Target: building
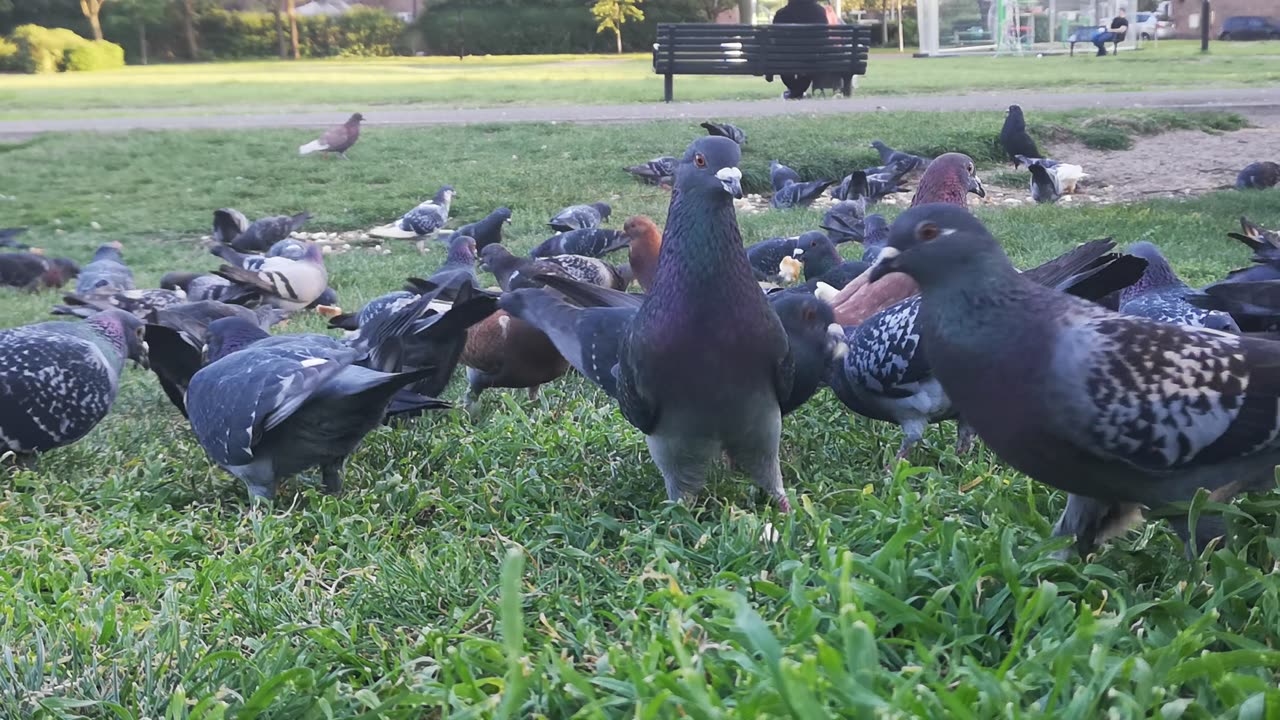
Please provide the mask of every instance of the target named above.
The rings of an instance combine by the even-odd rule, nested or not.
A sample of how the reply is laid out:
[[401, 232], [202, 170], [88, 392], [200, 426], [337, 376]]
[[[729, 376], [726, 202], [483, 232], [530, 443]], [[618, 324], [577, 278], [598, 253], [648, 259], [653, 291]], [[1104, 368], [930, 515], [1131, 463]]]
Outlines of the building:
[[[1234, 16], [1251, 16], [1280, 17], [1280, 3], [1275, 0], [1212, 0], [1210, 29], [1211, 37], [1216, 38], [1220, 34], [1223, 22], [1228, 18]], [[1201, 0], [1168, 0], [1168, 14], [1174, 26], [1174, 36], [1182, 38], [1195, 38], [1200, 36]]]

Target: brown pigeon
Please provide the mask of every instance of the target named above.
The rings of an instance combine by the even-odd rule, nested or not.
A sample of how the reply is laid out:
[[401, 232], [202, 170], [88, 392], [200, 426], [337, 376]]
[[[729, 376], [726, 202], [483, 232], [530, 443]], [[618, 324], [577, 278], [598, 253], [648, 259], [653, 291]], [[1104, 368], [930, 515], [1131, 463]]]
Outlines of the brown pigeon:
[[316, 152], [324, 152], [327, 158], [329, 153], [336, 153], [344, 159], [348, 159], [345, 152], [353, 146], [359, 138], [360, 132], [360, 126], [363, 116], [359, 113], [354, 113], [345, 123], [327, 131], [318, 139], [300, 146], [299, 153], [304, 156]]

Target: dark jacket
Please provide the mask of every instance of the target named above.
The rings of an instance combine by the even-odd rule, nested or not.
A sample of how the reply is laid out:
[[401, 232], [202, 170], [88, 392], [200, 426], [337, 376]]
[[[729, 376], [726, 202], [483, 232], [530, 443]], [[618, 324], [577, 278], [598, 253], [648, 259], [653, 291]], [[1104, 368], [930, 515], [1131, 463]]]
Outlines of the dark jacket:
[[828, 24], [828, 19], [825, 9], [815, 0], [790, 0], [786, 6], [776, 12], [773, 20], [773, 24]]

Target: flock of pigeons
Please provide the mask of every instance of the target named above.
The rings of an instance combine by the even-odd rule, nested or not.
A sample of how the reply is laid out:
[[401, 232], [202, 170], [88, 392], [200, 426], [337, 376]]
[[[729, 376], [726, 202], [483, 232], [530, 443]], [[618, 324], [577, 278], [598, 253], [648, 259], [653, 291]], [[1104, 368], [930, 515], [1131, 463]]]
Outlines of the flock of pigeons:
[[[375, 299], [354, 314], [340, 312], [318, 246], [292, 238], [306, 214], [249, 220], [231, 208], [214, 212], [212, 252], [224, 262], [214, 273], [168, 273], [156, 289], [137, 289], [118, 244], [103, 245], [85, 266], [24, 251], [14, 232], [1, 232], [0, 282], [27, 289], [77, 285], [52, 312], [84, 321], [50, 321], [0, 331], [0, 445], [22, 460], [83, 438], [111, 409], [126, 360], [149, 367], [212, 461], [244, 482], [252, 498], [272, 499], [281, 479], [318, 467], [325, 492], [341, 492], [343, 463], [371, 429], [449, 405], [439, 399], [458, 365], [465, 365], [470, 408], [488, 388], [537, 388], [575, 368], [616, 402], [626, 420], [643, 433], [672, 501], [701, 491], [709, 464], [722, 457], [747, 475], [784, 511], [791, 510], [778, 462], [782, 419], [827, 385], [852, 412], [903, 427], [902, 459], [931, 422], [958, 420], [961, 452], [977, 437], [1012, 466], [1071, 495], [1055, 530], [1084, 554], [1149, 511], [1189, 500], [1203, 487], [1217, 500], [1272, 486], [1280, 449], [1280, 345], [1268, 335], [1280, 321], [1280, 236], [1245, 221], [1239, 239], [1254, 252], [1252, 265], [1198, 291], [1186, 286], [1150, 242], [1118, 252], [1110, 239], [1087, 242], [1037, 267], [1019, 273], [967, 205], [968, 193], [984, 194], [971, 158], [954, 152], [929, 160], [875, 143], [883, 166], [855, 172], [841, 182], [809, 181], [774, 161], [775, 207], [797, 206], [834, 186], [837, 199], [818, 230], [743, 247], [733, 200], [742, 197], [740, 162], [744, 132], [730, 125], [710, 123], [680, 158], [664, 157], [627, 171], [673, 190], [665, 230], [643, 215], [627, 219], [621, 231], [604, 228], [612, 211], [604, 202], [566, 208], [548, 221], [557, 233], [525, 257], [513, 255], [501, 241], [511, 211], [504, 207], [449, 234], [446, 261], [435, 273]], [[447, 225], [454, 188], [448, 187], [378, 232], [422, 241]], [[1012, 162], [1053, 171], [1026, 136], [1020, 108], [1013, 107], [1000, 139]], [[346, 336], [269, 333], [286, 316], [314, 307]], [[866, 208], [915, 179], [912, 207], [891, 223]], [[1193, 532], [1185, 514], [1174, 513], [1174, 529], [1200, 546], [1224, 532], [1219, 518], [1202, 518]], [[358, 113], [343, 140], [330, 130], [315, 149], [344, 153], [358, 135]], [[835, 246], [862, 242], [862, 259], [843, 262]], [[497, 290], [480, 286], [477, 265], [497, 278]], [[627, 261], [613, 264], [603, 256], [626, 249]]]

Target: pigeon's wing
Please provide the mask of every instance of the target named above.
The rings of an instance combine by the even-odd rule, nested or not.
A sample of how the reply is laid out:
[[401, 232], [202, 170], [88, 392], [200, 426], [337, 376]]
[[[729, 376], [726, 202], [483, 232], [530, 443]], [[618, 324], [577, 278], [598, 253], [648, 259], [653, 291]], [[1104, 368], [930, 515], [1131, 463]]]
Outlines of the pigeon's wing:
[[878, 394], [893, 398], [908, 398], [917, 391], [916, 385], [931, 378], [932, 372], [924, 352], [920, 351], [921, 336], [918, 321], [920, 298], [917, 294], [874, 315], [848, 335], [849, 353], [845, 360], [845, 372], [858, 384]]
[[191, 336], [184, 335], [181, 331], [162, 325], [148, 324], [145, 330], [150, 368], [155, 373], [164, 392], [177, 409], [186, 417], [185, 395], [191, 379], [202, 367], [201, 348], [195, 345]]
[[1075, 314], [1058, 339], [1051, 369], [1052, 377], [1065, 379], [1055, 400], [1066, 411], [1048, 414], [1054, 431], [1088, 454], [1113, 460], [1119, 460], [1148, 471], [1168, 471], [1229, 461], [1275, 445], [1280, 428], [1276, 418], [1280, 405], [1280, 344], [1211, 330], [1161, 323], [1077, 305]]
[[346, 145], [349, 137], [349, 131], [345, 124], [328, 129], [318, 140], [325, 148], [334, 148]]
[[640, 371], [638, 356], [635, 350], [638, 341], [632, 330], [632, 323], [628, 321], [617, 342], [617, 355], [618, 361], [613, 372], [616, 390], [615, 394], [620, 410], [627, 421], [647, 436], [656, 429], [661, 413], [661, 408], [656, 399], [655, 394], [645, 381], [645, 374]]
[[536, 275], [534, 279], [540, 282], [546, 287], [556, 290], [571, 302], [583, 307], [639, 308], [645, 296], [641, 294], [629, 293], [550, 274]]
[[[321, 387], [353, 362], [359, 352], [338, 346], [325, 347], [281, 337], [260, 341], [261, 347], [255, 346], [227, 356], [202, 369], [192, 377], [186, 396], [188, 416], [198, 439], [214, 461], [223, 466], [245, 465], [253, 460], [255, 446], [266, 432], [290, 417]], [[294, 344], [285, 347], [270, 340], [283, 341]]]

